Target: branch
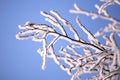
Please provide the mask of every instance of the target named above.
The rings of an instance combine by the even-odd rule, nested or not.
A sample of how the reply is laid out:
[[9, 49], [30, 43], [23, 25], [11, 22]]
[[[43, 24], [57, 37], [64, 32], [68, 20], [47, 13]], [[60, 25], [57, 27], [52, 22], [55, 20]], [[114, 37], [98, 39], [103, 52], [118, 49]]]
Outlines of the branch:
[[45, 20], [56, 26], [60, 29], [63, 34], [63, 35], [67, 35], [67, 34], [64, 28], [63, 27], [56, 18], [46, 12], [42, 11], [41, 10], [41, 14], [46, 17], [47, 17]]
[[89, 16], [93, 17], [91, 18], [93, 19], [98, 18], [98, 17], [112, 22], [116, 24], [120, 24], [120, 21], [110, 16], [103, 15], [99, 15], [98, 13], [87, 11], [81, 9], [76, 5], [78, 4], [74, 4], [74, 8], [76, 9], [70, 10], [70, 13], [79, 14], [83, 14]]
[[[71, 13], [82, 14], [93, 17], [92, 18], [92, 19], [101, 18], [111, 22], [104, 28], [94, 34], [93, 34], [81, 23], [79, 18], [77, 16], [76, 21], [76, 22], [81, 29], [87, 34], [88, 38], [89, 41], [87, 43], [85, 39], [81, 39], [78, 33], [78, 32], [71, 23], [62, 17], [59, 13], [54, 10], [51, 10], [50, 13], [44, 12], [46, 11], [41, 11], [41, 14], [46, 17], [45, 20], [46, 20], [54, 26], [50, 26], [45, 24], [38, 24], [31, 22], [27, 22], [23, 25], [19, 25], [18, 27], [23, 30], [17, 34], [16, 37], [17, 39], [22, 40], [31, 39], [34, 41], [41, 42], [42, 44], [43, 42], [42, 47], [37, 50], [39, 54], [43, 57], [42, 69], [45, 69], [46, 67], [47, 58], [52, 58], [55, 62], [56, 64], [60, 66], [61, 69], [65, 71], [70, 75], [72, 76], [71, 79], [72, 80], [76, 80], [76, 78], [79, 80], [81, 79], [82, 74], [95, 73], [95, 76], [87, 80], [100, 79], [100, 80], [103, 79], [103, 80], [110, 79], [118, 79], [118, 78], [120, 74], [120, 49], [119, 45], [116, 40], [116, 34], [119, 38], [120, 36], [120, 20], [116, 19], [109, 15], [109, 14], [106, 9], [108, 6], [114, 3], [120, 5], [120, 1], [118, 0], [99, 0], [105, 2], [105, 3], [100, 6], [98, 5], [96, 5], [94, 6], [98, 9], [98, 13], [87, 11], [81, 9], [75, 4], [74, 3], [74, 8], [76, 9], [70, 10]], [[63, 48], [61, 45], [61, 49], [57, 49], [59, 50], [59, 54], [58, 55], [56, 50], [55, 52], [56, 45], [54, 44], [58, 43], [58, 40], [63, 40], [69, 42], [69, 44], [64, 46]], [[65, 26], [67, 26], [73, 34], [75, 38], [71, 38], [71, 36], [67, 34], [67, 30], [65, 30]], [[104, 35], [102, 37], [105, 41], [105, 43], [101, 44], [97, 37], [102, 36], [100, 35]], [[48, 37], [51, 36], [52, 36], [50, 43], [48, 43]], [[60, 31], [60, 32], [56, 29], [57, 27]], [[106, 35], [106, 33], [110, 33]]]
[[81, 40], [79, 37], [78, 33], [77, 32], [74, 28], [71, 23], [60, 16], [56, 11], [52, 10], [50, 12], [56, 16], [61, 22], [62, 20], [62, 23], [66, 26], [68, 26], [73, 33], [76, 40]]

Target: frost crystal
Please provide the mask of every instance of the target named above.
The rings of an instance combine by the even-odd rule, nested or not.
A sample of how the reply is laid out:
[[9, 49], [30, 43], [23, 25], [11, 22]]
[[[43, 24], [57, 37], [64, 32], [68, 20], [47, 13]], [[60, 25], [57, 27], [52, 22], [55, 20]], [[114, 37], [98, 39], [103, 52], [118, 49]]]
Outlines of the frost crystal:
[[[88, 80], [118, 80], [120, 77], [120, 45], [117, 41], [115, 37], [119, 38], [120, 40], [120, 20], [117, 19], [112, 17], [108, 12], [106, 8], [110, 6], [111, 5], [120, 5], [120, 0], [99, 0], [103, 2], [105, 2], [101, 5], [95, 4], [95, 9], [96, 7], [98, 11], [97, 13], [89, 11], [84, 11], [86, 10], [81, 9], [76, 5], [78, 4], [74, 4], [74, 9], [71, 9], [70, 12], [74, 14], [82, 14], [88, 16], [90, 16], [92, 20], [93, 19], [100, 18], [109, 21], [109, 23], [102, 29], [101, 29], [94, 34], [83, 25], [80, 21], [79, 17], [76, 17], [76, 22], [81, 30], [83, 30], [87, 35], [88, 40], [87, 42], [84, 38], [83, 40], [78, 33], [78, 32], [71, 23], [62, 17], [57, 11], [53, 10], [50, 11], [50, 13], [43, 11], [39, 12], [42, 13], [40, 14], [46, 17], [45, 20], [52, 24], [54, 26], [50, 26], [46, 24], [38, 24], [31, 22], [30, 21], [25, 23], [25, 25], [19, 25], [19, 29], [21, 29], [24, 31], [19, 32], [16, 36], [17, 39], [22, 40], [28, 39], [30, 38], [34, 41], [41, 42], [43, 43], [43, 47], [40, 49], [38, 49], [38, 52], [43, 58], [42, 70], [46, 68], [46, 59], [48, 58], [52, 58], [55, 62], [56, 64], [60, 66], [61, 69], [65, 71], [71, 76], [71, 80], [77, 80], [75, 79], [81, 80], [82, 78], [80, 77], [84, 74], [95, 73], [95, 75], [87, 79]], [[61, 48], [59, 48], [59, 50], [54, 47], [60, 40], [63, 40], [69, 42], [69, 43], [66, 47], [61, 46]], [[72, 39], [68, 34], [65, 28], [65, 27], [69, 28], [71, 32], [71, 34], [72, 32], [74, 36]], [[48, 37], [50, 36], [54, 36], [52, 40], [48, 44]], [[105, 43], [101, 43], [101, 42], [98, 37], [100, 37], [105, 40]], [[57, 31], [55, 27], [57, 27], [61, 32]], [[63, 61], [64, 63], [60, 62]], [[59, 53], [56, 52], [60, 51], [59, 52]]]

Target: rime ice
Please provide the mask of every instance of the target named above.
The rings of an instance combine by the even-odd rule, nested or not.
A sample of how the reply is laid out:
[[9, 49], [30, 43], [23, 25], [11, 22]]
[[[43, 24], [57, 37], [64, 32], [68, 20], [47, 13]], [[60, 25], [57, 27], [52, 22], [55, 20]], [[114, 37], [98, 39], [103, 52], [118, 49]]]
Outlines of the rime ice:
[[[75, 79], [81, 80], [81, 75], [84, 74], [82, 75], [89, 73], [98, 73], [92, 77], [87, 79], [90, 80], [118, 80], [118, 79], [120, 76], [120, 48], [115, 38], [116, 35], [120, 40], [120, 20], [117, 19], [112, 17], [108, 12], [106, 8], [110, 6], [111, 5], [120, 5], [120, 1], [118, 0], [99, 0], [103, 2], [105, 2], [101, 5], [95, 4], [95, 8], [99, 11], [97, 13], [89, 11], [84, 11], [86, 10], [81, 9], [76, 5], [78, 4], [74, 4], [74, 9], [71, 9], [70, 12], [74, 14], [82, 14], [88, 16], [90, 16], [93, 20], [97, 18], [100, 18], [111, 22], [102, 29], [98, 30], [95, 34], [91, 33], [92, 32], [87, 29], [87, 26], [84, 26], [80, 21], [79, 17], [76, 17], [76, 24], [78, 24], [79, 28], [85, 32], [87, 34], [88, 42], [86, 42], [86, 40], [81, 38], [78, 33], [78, 32], [71, 23], [62, 17], [57, 11], [53, 10], [50, 11], [50, 13], [43, 11], [39, 12], [42, 13], [40, 14], [46, 17], [45, 20], [55, 26], [50, 26], [46, 24], [38, 24], [31, 22], [26, 22], [25, 25], [19, 25], [19, 29], [21, 29], [24, 31], [19, 32], [16, 36], [17, 39], [21, 40], [30, 39], [30, 38], [34, 41], [41, 42], [43, 43], [43, 47], [40, 49], [38, 49], [38, 52], [43, 58], [42, 70], [46, 68], [46, 59], [48, 58], [52, 58], [56, 64], [60, 66], [61, 69], [65, 71], [71, 76], [71, 80], [77, 80]], [[55, 52], [55, 48], [54, 45], [61, 39], [65, 41], [67, 41], [71, 44], [68, 44], [66, 48], [65, 47], [61, 47], [59, 50], [59, 53], [63, 55], [62, 56], [58, 54]], [[68, 37], [67, 31], [63, 28], [67, 26], [74, 35], [74, 36], [72, 39], [69, 35]], [[51, 35], [54, 36], [53, 40], [48, 44], [47, 45], [48, 40], [47, 37]], [[101, 43], [98, 37], [103, 37], [101, 38], [105, 40], [105, 44]], [[78, 48], [83, 50], [83, 52], [80, 52], [76, 50]], [[58, 32], [54, 27], [56, 27], [62, 32]], [[61, 61], [65, 62], [64, 63], [64, 64], [60, 62]], [[106, 33], [109, 33], [109, 35], [106, 35]]]

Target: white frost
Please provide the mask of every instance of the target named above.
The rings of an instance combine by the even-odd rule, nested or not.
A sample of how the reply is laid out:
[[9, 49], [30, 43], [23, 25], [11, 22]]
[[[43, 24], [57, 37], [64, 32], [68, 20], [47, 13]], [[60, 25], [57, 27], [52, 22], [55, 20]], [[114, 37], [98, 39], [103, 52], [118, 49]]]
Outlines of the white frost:
[[[50, 11], [50, 13], [43, 11], [39, 12], [42, 13], [40, 14], [46, 17], [45, 20], [52, 24], [52, 26], [50, 26], [46, 24], [37, 24], [33, 22], [28, 21], [23, 25], [19, 25], [18, 28], [23, 30], [17, 34], [16, 37], [18, 40], [22, 40], [31, 39], [38, 42], [42, 43], [42, 46], [37, 51], [43, 58], [42, 69], [45, 69], [46, 67], [47, 58], [52, 58], [56, 64], [60, 66], [60, 68], [68, 73], [68, 75], [72, 75], [71, 80], [81, 80], [81, 77], [83, 74], [98, 73], [93, 76], [87, 80], [102, 80], [102, 79], [106, 80], [110, 79], [111, 80], [118, 80], [120, 73], [120, 46], [119, 41], [115, 40], [120, 38], [120, 20], [117, 19], [113, 17], [112, 16], [109, 12], [107, 8], [111, 5], [116, 5], [114, 4], [120, 5], [120, 0], [99, 0], [103, 2], [101, 5], [95, 4], [95, 8], [98, 10], [96, 12], [83, 10], [84, 9], [79, 8], [77, 4], [76, 3], [72, 6], [74, 6], [74, 9], [70, 10], [71, 13], [77, 14], [81, 14], [92, 17], [91, 18], [91, 19], [95, 19], [100, 18], [108, 21], [107, 25], [98, 31], [94, 34], [87, 29], [87, 26], [84, 26], [80, 21], [78, 17], [76, 18], [76, 22], [81, 30], [85, 33], [87, 34], [88, 40], [84, 39], [81, 39], [79, 34], [78, 33], [78, 29], [76, 30], [72, 24], [61, 16], [57, 11], [53, 10]], [[59, 48], [57, 45], [58, 45], [61, 40], [63, 40], [69, 42], [67, 45], [59, 45], [64, 47]], [[67, 34], [68, 32], [65, 27], [68, 27], [71, 33], [72, 31], [74, 38], [72, 38], [72, 36]], [[48, 36], [53, 36], [55, 37], [49, 40]], [[104, 39], [104, 43], [102, 43], [100, 39]], [[58, 47], [57, 50], [59, 51], [56, 51], [56, 47]], [[96, 26], [97, 28], [97, 23]]]

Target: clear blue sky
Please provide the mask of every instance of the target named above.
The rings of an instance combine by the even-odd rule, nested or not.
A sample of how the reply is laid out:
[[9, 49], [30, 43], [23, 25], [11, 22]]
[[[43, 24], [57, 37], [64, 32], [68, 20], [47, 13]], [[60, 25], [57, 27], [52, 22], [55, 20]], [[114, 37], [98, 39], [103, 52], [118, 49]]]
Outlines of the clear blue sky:
[[[19, 24], [23, 24], [27, 21], [32, 21], [38, 23], [47, 23], [44, 21], [44, 17], [40, 15], [40, 11], [43, 10], [48, 12], [49, 11], [52, 9], [53, 9], [59, 12], [63, 17], [64, 17], [71, 21], [69, 22], [75, 23], [75, 17], [78, 15], [71, 14], [70, 15], [69, 10], [73, 8], [73, 3], [77, 3], [81, 8], [88, 10], [95, 10], [93, 4], [97, 2], [97, 0], [73, 0], [0, 0], [0, 80], [69, 80], [71, 76], [68, 76], [66, 72], [62, 71], [59, 67], [59, 66], [54, 63], [53, 60], [49, 59], [48, 58], [47, 67], [45, 71], [44, 72], [41, 68], [42, 63], [42, 59], [37, 52], [38, 47], [39, 49], [40, 44], [36, 42], [31, 42], [33, 41], [29, 40], [20, 41], [15, 38], [15, 36], [20, 30], [19, 31], [18, 26]], [[85, 16], [81, 15], [80, 14], [81, 22], [87, 26], [88, 26], [88, 29], [95, 30], [92, 32], [94, 32], [101, 27], [105, 25], [107, 23], [103, 23], [103, 25], [101, 23], [99, 20], [93, 21], [92, 22], [90, 18], [86, 18]], [[111, 7], [110, 10], [114, 10], [111, 13], [112, 15], [120, 20], [120, 6], [118, 9], [115, 5], [115, 7]]]

